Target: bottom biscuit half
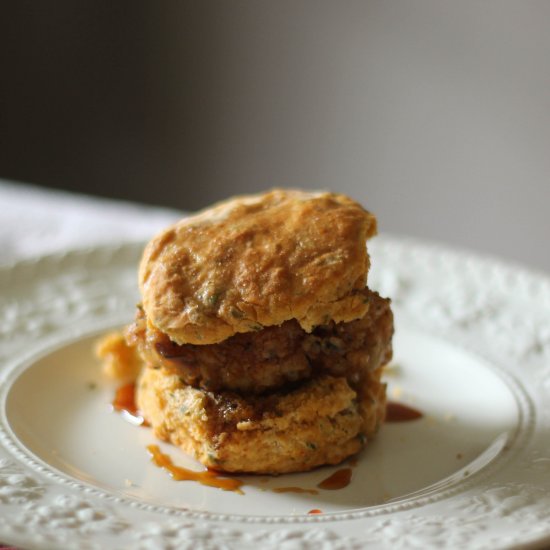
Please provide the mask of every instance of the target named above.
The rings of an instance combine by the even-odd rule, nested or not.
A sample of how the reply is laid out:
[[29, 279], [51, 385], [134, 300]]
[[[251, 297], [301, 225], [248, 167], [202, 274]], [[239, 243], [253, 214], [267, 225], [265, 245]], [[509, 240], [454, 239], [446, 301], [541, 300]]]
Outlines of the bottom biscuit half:
[[382, 369], [370, 372], [360, 387], [355, 390], [350, 387], [346, 378], [325, 375], [314, 378], [295, 387], [260, 396], [244, 396], [230, 392], [211, 392], [186, 385], [177, 375], [149, 367], [144, 369], [138, 382], [136, 398], [139, 409], [154, 429], [156, 436], [176, 445], [208, 467], [227, 472], [277, 474], [304, 471], [326, 464], [336, 464], [359, 451], [374, 435], [385, 417], [385, 385], [380, 380]]

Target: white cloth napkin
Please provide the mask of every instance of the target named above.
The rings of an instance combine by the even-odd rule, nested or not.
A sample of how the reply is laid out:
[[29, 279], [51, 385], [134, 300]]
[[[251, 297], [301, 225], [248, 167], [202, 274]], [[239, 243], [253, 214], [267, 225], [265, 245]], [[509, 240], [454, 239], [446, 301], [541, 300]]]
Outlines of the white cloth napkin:
[[170, 223], [181, 217], [183, 213], [172, 210], [63, 192], [47, 190], [34, 186], [0, 180], [0, 265], [10, 265], [17, 261], [56, 252], [108, 243], [115, 243], [127, 241], [147, 240], [158, 231]]

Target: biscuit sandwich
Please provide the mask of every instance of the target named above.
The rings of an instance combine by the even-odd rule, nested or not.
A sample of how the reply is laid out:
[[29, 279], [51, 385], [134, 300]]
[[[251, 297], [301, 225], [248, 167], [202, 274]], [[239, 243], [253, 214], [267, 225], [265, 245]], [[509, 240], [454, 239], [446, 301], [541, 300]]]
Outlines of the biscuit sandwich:
[[380, 374], [392, 355], [393, 316], [388, 301], [366, 287], [369, 264], [366, 241], [376, 233], [376, 218], [351, 199], [339, 194], [276, 189], [267, 193], [233, 198], [186, 218], [162, 232], [146, 246], [138, 272], [142, 300], [133, 323], [126, 331], [127, 344], [135, 350], [144, 366], [136, 385], [136, 404], [159, 438], [173, 443], [205, 465], [221, 471], [276, 474], [308, 470], [324, 464], [336, 464], [357, 452], [375, 435], [385, 416], [385, 387]]

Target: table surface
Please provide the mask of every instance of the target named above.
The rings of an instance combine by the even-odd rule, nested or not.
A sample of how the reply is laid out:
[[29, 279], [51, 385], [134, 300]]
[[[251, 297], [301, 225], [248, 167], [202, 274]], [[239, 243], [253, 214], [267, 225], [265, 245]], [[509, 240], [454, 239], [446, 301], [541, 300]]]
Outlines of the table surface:
[[29, 185], [18, 184], [0, 180], [0, 265], [9, 265], [17, 261], [48, 254], [113, 242], [147, 240], [155, 233], [171, 222], [181, 217], [182, 213], [166, 209], [144, 206], [126, 202], [101, 199], [89, 196], [46, 190]]

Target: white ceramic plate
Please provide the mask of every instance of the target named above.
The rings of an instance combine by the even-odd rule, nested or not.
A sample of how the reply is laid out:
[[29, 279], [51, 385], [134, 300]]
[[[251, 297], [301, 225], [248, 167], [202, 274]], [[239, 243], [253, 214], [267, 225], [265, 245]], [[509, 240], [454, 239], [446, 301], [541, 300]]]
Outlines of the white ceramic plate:
[[[350, 486], [337, 491], [318, 490], [316, 485], [339, 467], [274, 478], [242, 476], [244, 495], [206, 487], [193, 482], [177, 482], [152, 464], [145, 447], [155, 441], [149, 429], [134, 427], [110, 408], [115, 386], [103, 377], [92, 350], [96, 335], [131, 320], [137, 299], [136, 266], [141, 248], [136, 245], [96, 249], [49, 257], [0, 271], [0, 540], [29, 548], [321, 548], [389, 548], [538, 546], [550, 541], [550, 280], [495, 262], [415, 242], [380, 237], [370, 245], [373, 267], [369, 285], [393, 298], [396, 320], [395, 359], [387, 377], [390, 398], [422, 410], [424, 418], [411, 422], [386, 424], [375, 441], [359, 456]], [[172, 446], [159, 444], [177, 465], [198, 469], [198, 465]], [[317, 493], [275, 493], [281, 487], [309, 488]], [[317, 508], [322, 514], [307, 514]]]

